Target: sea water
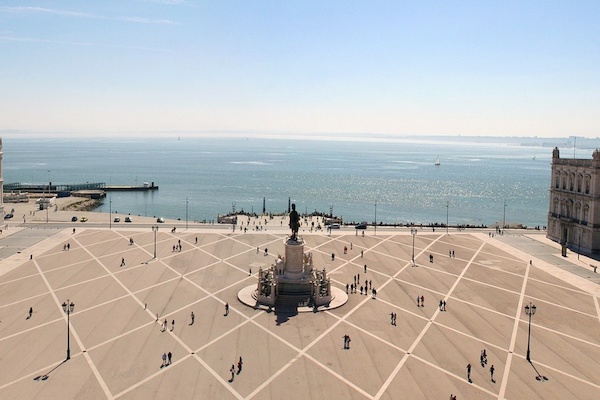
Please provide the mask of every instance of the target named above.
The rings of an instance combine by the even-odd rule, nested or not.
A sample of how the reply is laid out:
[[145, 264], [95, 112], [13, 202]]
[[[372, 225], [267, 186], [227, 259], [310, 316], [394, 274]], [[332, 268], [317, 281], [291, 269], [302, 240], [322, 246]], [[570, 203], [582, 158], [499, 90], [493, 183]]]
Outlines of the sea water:
[[[517, 222], [531, 227], [546, 225], [550, 179], [551, 148], [454, 142], [394, 140], [374, 141], [260, 139], [256, 138], [172, 138], [128, 139], [54, 138], [4, 139], [3, 175], [5, 183], [63, 184], [72, 183], [103, 182], [109, 185], [140, 185], [153, 182], [160, 190], [141, 192], [109, 192], [98, 211], [181, 219], [190, 221], [215, 220], [217, 215], [235, 211], [262, 213], [263, 198], [267, 212], [280, 213], [288, 210], [288, 200], [296, 204], [299, 212], [331, 212], [347, 221], [427, 224], [432, 223], [449, 224], [492, 225], [497, 222]], [[581, 150], [577, 157], [592, 157], [586, 151]], [[438, 155], [442, 165], [433, 165]]]

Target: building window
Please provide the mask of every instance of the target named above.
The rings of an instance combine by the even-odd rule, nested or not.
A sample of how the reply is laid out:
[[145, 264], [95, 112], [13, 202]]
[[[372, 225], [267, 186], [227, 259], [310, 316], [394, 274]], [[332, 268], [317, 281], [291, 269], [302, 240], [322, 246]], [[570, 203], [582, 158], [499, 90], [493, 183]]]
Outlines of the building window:
[[573, 191], [574, 189], [575, 174], [573, 172], [570, 176], [569, 183], [570, 191]]
[[589, 207], [586, 203], [583, 208], [583, 216], [582, 221], [586, 223], [588, 222], [589, 214]]
[[580, 220], [581, 214], [580, 216], [581, 209], [581, 205], [580, 203], [576, 203], [575, 206], [573, 218], [577, 220]]
[[558, 189], [559, 189], [560, 185], [560, 173], [557, 172], [555, 178], [555, 188]]
[[555, 215], [557, 215], [559, 211], [559, 202], [558, 198], [555, 198], [554, 201], [554, 211], [553, 211]]
[[579, 174], [577, 180], [577, 192], [581, 193], [582, 187], [582, 182], [583, 178], [581, 174]]
[[585, 194], [590, 194], [590, 183], [591, 179], [590, 176], [586, 176], [585, 179]]
[[566, 190], [567, 186], [567, 174], [565, 174], [567, 173], [563, 174], [562, 181], [562, 189], [565, 190]]

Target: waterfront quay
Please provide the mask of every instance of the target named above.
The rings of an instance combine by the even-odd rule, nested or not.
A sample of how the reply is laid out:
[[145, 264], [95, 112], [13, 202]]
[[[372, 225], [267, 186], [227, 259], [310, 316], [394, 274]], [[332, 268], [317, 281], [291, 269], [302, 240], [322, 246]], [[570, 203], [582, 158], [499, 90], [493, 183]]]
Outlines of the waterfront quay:
[[[303, 399], [307, 398], [394, 399], [400, 397], [420, 399], [447, 399], [451, 393], [459, 399], [597, 399], [600, 395], [600, 328], [599, 288], [589, 264], [595, 261], [572, 254], [562, 258], [558, 246], [534, 230], [491, 236], [492, 231], [448, 232], [401, 228], [366, 229], [364, 236], [352, 228], [313, 233], [302, 227], [300, 232], [317, 268], [325, 268], [334, 286], [345, 291], [356, 275], [377, 289], [377, 296], [349, 294], [348, 304], [330, 311], [285, 315], [253, 309], [237, 300], [238, 291], [256, 282], [257, 271], [274, 263], [278, 254], [284, 254], [284, 239], [290, 229], [281, 221], [254, 233], [219, 225], [186, 227], [148, 222], [133, 226], [67, 224], [57, 229], [50, 224], [10, 222], [0, 237], [0, 398], [129, 399], [146, 398]], [[243, 357], [243, 369], [230, 383], [232, 365]], [[172, 353], [172, 362], [162, 368], [162, 353]], [[525, 306], [536, 305], [535, 315], [527, 316]], [[480, 364], [480, 352], [485, 348], [487, 364]], [[472, 364], [471, 383], [467, 378], [466, 364]], [[351, 337], [349, 349], [344, 349], [343, 336]], [[422, 308], [417, 306], [416, 296], [425, 298]], [[68, 331], [71, 358], [66, 360]], [[396, 325], [390, 323], [390, 313], [396, 313]], [[446, 311], [440, 310], [439, 300], [446, 301]], [[180, 242], [182, 251], [172, 250]], [[73, 302], [73, 313], [65, 312]], [[494, 381], [489, 375], [494, 364]]]
[[22, 192], [46, 194], [52, 194], [69, 193], [81, 191], [147, 191], [158, 190], [159, 186], [154, 184], [154, 182], [141, 185], [107, 185], [103, 182], [75, 184], [52, 184], [51, 182], [48, 184], [34, 184], [12, 183], [4, 184], [4, 193], [18, 192]]

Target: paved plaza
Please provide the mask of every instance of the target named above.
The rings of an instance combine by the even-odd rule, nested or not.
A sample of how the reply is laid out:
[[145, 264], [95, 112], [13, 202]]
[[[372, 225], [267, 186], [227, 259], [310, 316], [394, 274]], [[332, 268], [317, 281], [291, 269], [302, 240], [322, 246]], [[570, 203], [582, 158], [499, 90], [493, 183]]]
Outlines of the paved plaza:
[[[420, 230], [414, 238], [407, 229], [368, 231], [364, 237], [347, 228], [333, 234], [300, 232], [317, 268], [325, 267], [334, 287], [344, 290], [359, 275], [359, 288], [367, 279], [378, 295], [350, 294], [345, 306], [321, 312], [280, 315], [244, 305], [237, 298], [239, 290], [255, 283], [258, 268], [270, 266], [284, 250], [285, 230], [241, 233], [218, 229], [160, 229], [155, 237], [151, 229], [121, 226], [116, 229], [79, 226], [75, 234], [71, 228], [58, 229], [17, 254], [0, 261], [0, 399], [361, 399], [448, 399], [451, 393], [462, 399], [600, 399], [600, 288], [582, 262], [582, 277], [550, 262], [561, 253], [540, 235], [526, 240], [546, 246], [544, 258], [517, 245], [526, 239], [493, 237], [486, 231], [461, 233]], [[537, 307], [531, 323], [531, 363], [527, 361], [528, 319], [523, 308], [532, 302]], [[61, 303], [68, 301], [75, 303], [70, 319], [70, 359], [66, 362], [67, 318]], [[163, 367], [162, 354], [171, 352], [172, 363]], [[487, 363], [480, 363], [481, 350], [486, 349]], [[351, 337], [349, 349], [344, 349], [344, 335]], [[239, 357], [243, 357], [243, 370], [237, 375]], [[467, 378], [467, 365], [472, 364], [471, 383]], [[424, 307], [417, 307], [417, 296], [424, 298]], [[446, 300], [446, 312], [439, 309], [440, 300]], [[396, 325], [391, 324], [390, 313], [396, 313]], [[412, 266], [413, 240], [416, 266]], [[489, 373], [494, 364], [494, 382]]]

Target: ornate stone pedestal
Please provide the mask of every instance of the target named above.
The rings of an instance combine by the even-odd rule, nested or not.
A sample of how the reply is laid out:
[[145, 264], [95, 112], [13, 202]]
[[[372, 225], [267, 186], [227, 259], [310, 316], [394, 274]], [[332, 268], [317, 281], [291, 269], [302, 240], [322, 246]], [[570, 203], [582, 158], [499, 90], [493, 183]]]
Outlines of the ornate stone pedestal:
[[[312, 253], [304, 254], [304, 241], [299, 236], [285, 238], [285, 256], [277, 258], [275, 264], [268, 268], [259, 270], [257, 286], [252, 296], [255, 301], [254, 307], [266, 306], [270, 309], [274, 307], [276, 311], [285, 309], [287, 311], [316, 311], [321, 307], [329, 307], [332, 301], [336, 296], [332, 295], [331, 283], [326, 273], [325, 269], [318, 271], [314, 269], [312, 257]], [[335, 306], [339, 306], [347, 302], [347, 295], [342, 291], [337, 289], [340, 298]], [[247, 294], [248, 290], [242, 289], [238, 295], [241, 301], [248, 305], [248, 301], [242, 300], [242, 291]]]

